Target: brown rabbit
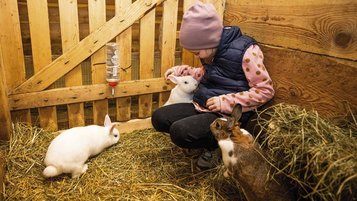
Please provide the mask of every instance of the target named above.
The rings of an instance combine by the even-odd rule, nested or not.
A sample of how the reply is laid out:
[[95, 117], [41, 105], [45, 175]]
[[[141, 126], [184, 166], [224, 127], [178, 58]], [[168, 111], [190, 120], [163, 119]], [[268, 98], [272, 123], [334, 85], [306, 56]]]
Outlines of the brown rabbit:
[[215, 120], [210, 126], [210, 128], [218, 143], [221, 149], [224, 165], [227, 169], [224, 174], [225, 177], [231, 176], [239, 182], [245, 196], [248, 201], [288, 201], [296, 200], [293, 194], [287, 186], [282, 183], [278, 183], [278, 178], [271, 179], [273, 169], [270, 164], [266, 161], [262, 155], [262, 151], [259, 146], [254, 140], [253, 136], [248, 131], [241, 129], [238, 121], [241, 117], [242, 111], [241, 105], [236, 104], [232, 113], [232, 118], [220, 118]]

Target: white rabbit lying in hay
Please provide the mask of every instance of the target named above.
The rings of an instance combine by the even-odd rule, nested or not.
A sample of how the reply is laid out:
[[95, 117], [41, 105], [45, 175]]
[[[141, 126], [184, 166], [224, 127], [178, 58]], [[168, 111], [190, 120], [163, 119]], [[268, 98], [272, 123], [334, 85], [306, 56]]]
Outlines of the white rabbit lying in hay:
[[171, 74], [168, 77], [172, 82], [176, 84], [176, 85], [171, 91], [169, 98], [165, 104], [164, 105], [164, 106], [177, 103], [188, 103], [192, 102], [193, 97], [193, 93], [196, 89], [198, 85], [198, 81], [191, 76], [175, 76]]
[[276, 201], [291, 201], [296, 200], [295, 196], [288, 185], [283, 180], [284, 178], [279, 177], [271, 178], [274, 170], [263, 156], [263, 153], [258, 144], [254, 140], [253, 136], [248, 131], [241, 129], [238, 121], [242, 114], [242, 110], [241, 105], [236, 104], [232, 112], [232, 117], [224, 118], [218, 118], [211, 124], [210, 128], [219, 145], [222, 152], [222, 156], [224, 165], [227, 169], [224, 174], [225, 177], [231, 176], [238, 181], [240, 186], [242, 189], [245, 196], [248, 201], [263, 201], [267, 200]]
[[46, 177], [53, 177], [65, 173], [71, 173], [73, 178], [79, 177], [82, 174], [88, 169], [88, 165], [85, 163], [89, 157], [96, 155], [103, 151], [106, 148], [117, 143], [120, 137], [119, 132], [112, 123], [108, 115], [105, 118], [104, 126], [93, 125], [81, 127], [76, 127], [66, 130], [57, 136], [51, 143], [48, 148], [44, 162], [47, 167], [44, 169], [43, 174]]

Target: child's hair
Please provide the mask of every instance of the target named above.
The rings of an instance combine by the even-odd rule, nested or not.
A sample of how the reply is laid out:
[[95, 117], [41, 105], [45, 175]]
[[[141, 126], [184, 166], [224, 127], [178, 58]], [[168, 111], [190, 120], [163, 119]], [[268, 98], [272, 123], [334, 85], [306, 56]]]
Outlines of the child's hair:
[[218, 47], [223, 29], [223, 24], [213, 5], [209, 3], [205, 4], [201, 2], [197, 2], [192, 6], [184, 13], [179, 35], [181, 46], [187, 49], [192, 50], [200, 50], [205, 49], [214, 48]]

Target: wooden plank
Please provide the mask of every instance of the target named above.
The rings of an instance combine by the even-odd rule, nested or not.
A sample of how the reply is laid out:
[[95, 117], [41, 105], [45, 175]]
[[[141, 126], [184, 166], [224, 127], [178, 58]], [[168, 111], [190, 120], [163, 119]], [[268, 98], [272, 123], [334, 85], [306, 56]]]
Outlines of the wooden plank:
[[[176, 42], [177, 22], [178, 4], [178, 0], [168, 0], [163, 3], [162, 29], [161, 30], [162, 34], [161, 39], [161, 77], [164, 77], [166, 70], [175, 65], [175, 54]], [[163, 105], [167, 100], [169, 96], [168, 92], [164, 93], [159, 93], [159, 107]]]
[[276, 92], [272, 104], [281, 103], [295, 104], [308, 109], [315, 109], [321, 116], [332, 117], [350, 115], [349, 106], [355, 115], [357, 111], [357, 90], [357, 74], [356, 61], [354, 66], [344, 64], [337, 62], [334, 58], [282, 48], [276, 48], [265, 46], [261, 46], [265, 57], [264, 62], [273, 81]]
[[[89, 16], [89, 27], [91, 32], [95, 31], [96, 29], [105, 24], [106, 20], [106, 4], [105, 0], [88, 0]], [[93, 84], [99, 84], [106, 83], [106, 75], [105, 71], [106, 65], [106, 48], [102, 46], [102, 48], [95, 52], [91, 57], [92, 81]], [[101, 125], [104, 123], [105, 115], [108, 114], [108, 101], [104, 99], [105, 100], [98, 100], [93, 102], [93, 118], [94, 124]]]
[[[116, 40], [119, 45], [119, 61], [121, 69], [120, 72], [120, 82], [131, 80], [131, 75], [132, 69], [131, 71], [132, 59], [132, 28], [130, 27], [118, 36]], [[131, 97], [126, 97], [122, 98], [116, 98], [116, 121], [127, 121], [131, 119]], [[117, 16], [122, 16], [126, 8], [132, 4], [132, 0], [116, 0], [115, 3], [116, 7], [115, 11]]]
[[[10, 138], [10, 134], [12, 130], [11, 123], [11, 118], [9, 104], [7, 92], [6, 80], [7, 80], [5, 76], [5, 67], [3, 61], [2, 50], [0, 47], [0, 77], [2, 77], [0, 80], [0, 131], [0, 141], [8, 141]], [[0, 168], [0, 174], [2, 170], [2, 169], [1, 165]], [[0, 184], [2, 184], [1, 181]], [[0, 177], [2, 176], [1, 174]]]
[[[28, 11], [30, 26], [31, 44], [33, 60], [34, 72], [38, 72], [45, 66], [52, 62], [51, 45], [50, 33], [49, 26], [49, 20], [47, 2], [48, 1], [43, 0], [39, 1], [28, 1]], [[55, 131], [58, 129], [57, 123], [57, 119], [56, 106], [49, 107], [39, 108], [40, 126], [45, 129]]]
[[[4, 77], [9, 78], [6, 82], [7, 89], [11, 90], [18, 86], [25, 81], [25, 65], [23, 51], [19, 18], [19, 15], [17, 1], [0, 0], [0, 48], [2, 51], [2, 55], [3, 65], [7, 67], [4, 70]], [[30, 110], [26, 110], [22, 111], [18, 111], [12, 115], [14, 121], [21, 121], [31, 123], [31, 119]]]
[[42, 69], [32, 77], [11, 92], [13, 94], [40, 91], [48, 87], [58, 79], [67, 73], [87, 58], [94, 52], [101, 48], [108, 42], [129, 27], [144, 14], [155, 7], [158, 3], [159, 4], [165, 0], [153, 0], [148, 3], [147, 0], [137, 0], [132, 5], [127, 8], [122, 17], [116, 16], [114, 17], [102, 26], [98, 28], [72, 48]]
[[23, 122], [28, 124], [32, 124], [31, 119], [31, 114], [30, 110], [26, 110], [28, 109], [24, 110], [21, 110], [11, 111], [11, 118], [13, 122]]
[[[77, 0], [70, 1], [66, 0], [59, 0], [59, 10], [61, 30], [62, 44], [62, 51], [65, 52], [75, 45], [79, 43], [79, 32], [78, 15]], [[69, 104], [67, 105], [69, 125], [70, 128], [78, 126], [85, 126], [84, 109], [84, 103], [77, 103], [75, 104]], [[71, 70], [65, 77], [65, 86], [77, 86], [82, 85], [82, 80], [81, 65], [80, 65]]]
[[7, 87], [9, 90], [13, 89], [18, 86], [25, 81], [25, 67], [23, 51], [22, 43], [20, 26], [18, 9], [16, 1], [0, 0], [0, 35], [1, 45], [0, 47], [2, 50], [3, 61], [6, 68], [4, 71], [6, 77], [15, 78], [17, 79], [11, 79], [7, 80]]
[[335, 57], [348, 59], [357, 61], [357, 1], [344, 0], [336, 1], [315, 0], [277, 1], [267, 0], [255, 1], [243, 0], [239, 1], [233, 0], [228, 0], [226, 5], [225, 20], [225, 25], [239, 25], [246, 34], [252, 36], [261, 43], [305, 51]]
[[151, 122], [151, 118], [148, 118], [144, 119], [136, 119], [130, 120], [126, 122], [114, 122], [118, 124], [117, 127], [120, 133], [128, 133], [132, 132], [136, 130], [140, 130], [144, 129], [153, 128]]
[[[111, 91], [106, 84], [98, 84], [94, 85], [88, 85], [53, 89], [39, 92], [35, 92], [23, 94], [9, 95], [9, 101], [10, 109], [13, 110], [42, 107], [54, 105], [59, 105], [91, 101], [103, 99], [112, 98]], [[167, 81], [162, 78], [154, 78], [150, 79], [140, 80], [127, 81], [122, 83], [115, 88], [116, 93], [113, 98], [124, 97], [168, 91], [173, 88], [173, 84], [169, 81]]]
[[[142, 18], [141, 17], [140, 24], [140, 69], [139, 76], [141, 80], [147, 79], [153, 77], [154, 68], [155, 34], [155, 9], [153, 9]], [[146, 95], [139, 95], [139, 103], [138, 114], [139, 118], [145, 118], [150, 116], [152, 112], [152, 97], [151, 93]]]

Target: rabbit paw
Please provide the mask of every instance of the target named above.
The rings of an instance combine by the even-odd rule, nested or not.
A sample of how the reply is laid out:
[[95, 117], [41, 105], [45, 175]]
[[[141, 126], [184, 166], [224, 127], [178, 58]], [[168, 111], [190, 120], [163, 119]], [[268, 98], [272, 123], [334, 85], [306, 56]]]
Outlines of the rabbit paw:
[[83, 167], [81, 174], [85, 173], [88, 169], [88, 164], [85, 164]]
[[73, 173], [72, 171], [72, 179], [75, 178], [79, 177], [79, 176], [87, 171], [88, 167], [88, 165], [86, 164], [82, 165], [84, 166], [79, 166], [78, 168], [78, 165], [76, 169]]

